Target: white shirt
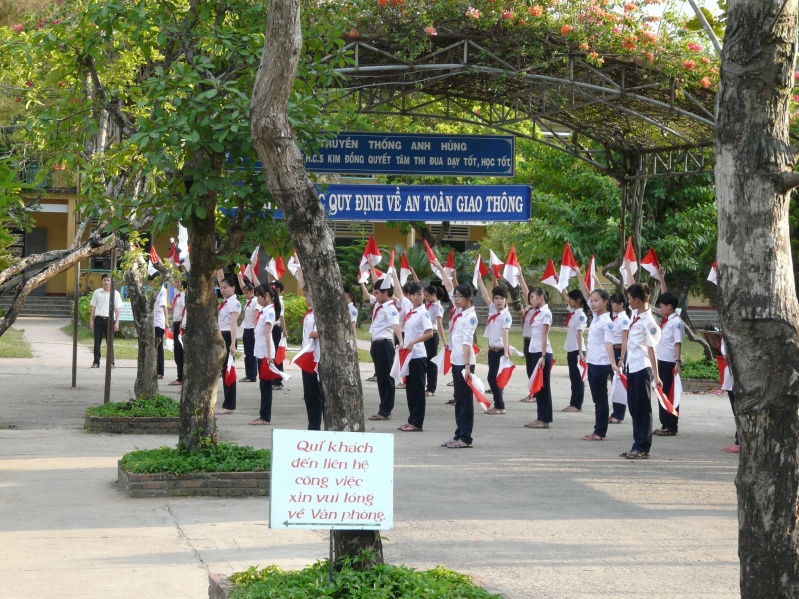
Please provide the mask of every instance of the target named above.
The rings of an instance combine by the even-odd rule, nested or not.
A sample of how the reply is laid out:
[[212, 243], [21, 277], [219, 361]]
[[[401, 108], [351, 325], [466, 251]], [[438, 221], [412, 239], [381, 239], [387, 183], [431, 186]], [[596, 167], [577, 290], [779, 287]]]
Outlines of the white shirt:
[[612, 343], [614, 326], [609, 313], [605, 312], [600, 317], [593, 313], [593, 319], [588, 330], [586, 353], [586, 363], [599, 366], [606, 366], [611, 364], [606, 350], [605, 343]]
[[358, 311], [356, 307], [355, 309], [353, 302], [349, 302], [348, 305], [349, 314], [350, 318], [350, 322], [355, 323], [357, 323]]
[[[423, 304], [417, 308], [411, 309], [403, 320], [402, 330], [404, 339], [406, 343], [419, 337], [429, 330], [433, 330], [429, 313]], [[423, 342], [414, 344], [410, 359], [427, 358], [426, 349]]]
[[650, 362], [648, 355], [648, 348], [657, 346], [661, 337], [661, 330], [651, 314], [651, 310], [647, 310], [634, 316], [629, 328], [626, 359], [629, 372], [634, 373], [653, 366]]
[[507, 306], [500, 313], [492, 302], [489, 306], [487, 321], [483, 337], [488, 339], [488, 344], [490, 348], [500, 348], [505, 349], [505, 345], [502, 336], [504, 330], [510, 329], [512, 322], [512, 317]]
[[676, 362], [676, 351], [675, 344], [683, 342], [684, 332], [684, 326], [678, 314], [674, 313], [665, 319], [665, 324], [661, 321], [661, 339], [658, 345], [658, 359], [662, 361], [671, 362]]
[[[94, 291], [91, 302], [91, 306], [95, 307], [95, 316], [108, 317], [110, 290], [108, 293], [101, 288]], [[119, 291], [115, 290], [114, 301], [114, 311], [120, 309], [122, 304], [122, 299]]]
[[403, 321], [405, 316], [406, 315], [413, 310], [413, 303], [406, 297], [404, 295], [402, 299], [395, 298], [395, 304], [397, 308], [398, 312], [398, 318], [400, 325]]
[[613, 345], [622, 345], [622, 339], [623, 331], [628, 331], [632, 319], [623, 311], [618, 313], [609, 315], [613, 324]]
[[529, 307], [523, 312], [522, 318], [522, 333], [524, 338], [530, 338], [531, 334], [531, 323], [533, 318], [533, 314], [536, 313], [536, 309]]
[[[454, 325], [451, 328], [451, 364], [456, 365], [465, 366], [464, 345], [472, 346], [475, 332], [477, 327], [477, 318], [473, 306], [453, 316]], [[471, 356], [471, 364], [475, 363], [474, 351], [472, 349]]]
[[[263, 307], [258, 306], [255, 312], [258, 318], [254, 318], [255, 323], [254, 330], [255, 339], [254, 352], [255, 357], [261, 359], [267, 357], [267, 346], [266, 337], [268, 324], [274, 326], [275, 322], [275, 312], [274, 305], [271, 304]], [[275, 350], [274, 343], [271, 343], [271, 329], [269, 333], [270, 341], [270, 351], [268, 357], [274, 358], [275, 354]]]
[[153, 326], [163, 329], [166, 329], [166, 322], [165, 309], [167, 305], [167, 296], [166, 287], [162, 286], [156, 298], [153, 310]]
[[[563, 348], [566, 352], [579, 351], [578, 340], [578, 335], [582, 336], [583, 332], [586, 328], [587, 324], [587, 320], [584, 309], [575, 310], [569, 307], [569, 313], [566, 336]], [[585, 347], [584, 339], [582, 339], [582, 347]]]
[[436, 302], [426, 303], [425, 306], [428, 312], [435, 331], [437, 326], [437, 318], [443, 318], [443, 309], [439, 301], [434, 301]]
[[[724, 370], [723, 375], [724, 380], [721, 385], [721, 389], [725, 391], [732, 391], [734, 386], [734, 381], [731, 369], [728, 363]], [[726, 360], [727, 356], [725, 344], [723, 336], [722, 338], [720, 348], [720, 352]]]
[[173, 324], [178, 324], [182, 323], [183, 318], [185, 311], [185, 298], [183, 292], [179, 292], [173, 297], [172, 306], [172, 318]]
[[244, 308], [244, 318], [242, 324], [242, 329], [250, 329], [254, 327], [255, 312], [259, 310], [259, 306], [255, 297], [254, 297], [246, 301]]
[[218, 322], [219, 330], [229, 332], [231, 328], [231, 317], [235, 320], [238, 318], [238, 315], [241, 311], [241, 305], [235, 295], [232, 296], [223, 301], [218, 308]]
[[315, 362], [319, 362], [320, 358], [320, 346], [317, 338], [313, 339], [309, 335], [316, 330], [314, 310], [308, 310], [303, 318], [302, 325], [302, 331], [303, 347], [311, 343], [313, 344], [313, 354]]
[[383, 304], [375, 304], [372, 314], [372, 323], [370, 327], [370, 333], [372, 341], [384, 340], [385, 339], [392, 340], [394, 334], [392, 326], [399, 324], [399, 315], [394, 302], [390, 299]]
[[[547, 304], [537, 310], [533, 310], [528, 318], [530, 321], [529, 332], [530, 330], [530, 340], [528, 353], [533, 354], [541, 352], [543, 331], [545, 325], [552, 325], [552, 314]], [[547, 335], [546, 353], [551, 353], [552, 351], [550, 342]]]
[[448, 322], [448, 327], [447, 331], [449, 339], [448, 344], [449, 349], [452, 350], [452, 336], [453, 324], [458, 316], [461, 312], [461, 308], [454, 308], [454, 305], [450, 312], [450, 318]]

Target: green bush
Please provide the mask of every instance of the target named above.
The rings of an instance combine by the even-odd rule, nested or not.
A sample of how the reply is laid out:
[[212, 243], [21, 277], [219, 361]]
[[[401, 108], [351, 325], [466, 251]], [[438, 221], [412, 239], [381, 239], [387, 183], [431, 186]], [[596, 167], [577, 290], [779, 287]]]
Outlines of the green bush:
[[698, 360], [687, 360], [682, 363], [681, 374], [681, 378], [710, 379], [708, 380], [720, 381], [717, 363], [704, 359]]
[[140, 398], [130, 402], [114, 402], [87, 408], [85, 413], [90, 416], [115, 417], [164, 417], [175, 418], [179, 416], [179, 403], [170, 397], [162, 395], [157, 395], [151, 398]]
[[285, 292], [282, 296], [284, 310], [284, 314], [287, 330], [288, 342], [293, 345], [299, 345], [302, 341], [302, 320], [307, 310], [307, 306], [303, 297], [296, 296]]
[[183, 474], [198, 472], [227, 472], [266, 471], [270, 469], [271, 461], [271, 452], [265, 449], [256, 450], [248, 446], [240, 446], [229, 443], [218, 443], [220, 444], [195, 452], [186, 452], [165, 446], [150, 450], [138, 450], [125, 454], [120, 463], [123, 470], [132, 473], [160, 473]]
[[254, 567], [244, 572], [234, 574], [230, 578], [236, 585], [230, 595], [231, 599], [313, 599], [317, 598], [344, 599], [489, 599], [501, 597], [489, 593], [473, 583], [470, 577], [439, 567], [425, 571], [419, 571], [403, 566], [380, 564], [368, 569], [353, 567], [353, 563], [348, 561], [335, 573], [333, 582], [328, 581], [328, 562], [324, 560], [299, 571], [286, 572], [274, 565], [260, 571]]

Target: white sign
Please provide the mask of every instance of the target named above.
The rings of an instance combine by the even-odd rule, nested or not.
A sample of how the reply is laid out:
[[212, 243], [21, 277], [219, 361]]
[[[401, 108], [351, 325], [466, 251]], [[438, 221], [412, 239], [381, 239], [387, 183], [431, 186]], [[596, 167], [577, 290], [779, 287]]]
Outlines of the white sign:
[[133, 322], [134, 320], [132, 309], [130, 301], [123, 301], [120, 307], [120, 313], [119, 322]]
[[272, 434], [272, 445], [270, 491], [270, 529], [360, 529], [383, 530], [393, 528], [393, 483], [394, 441], [393, 434], [287, 430], [273, 429]]

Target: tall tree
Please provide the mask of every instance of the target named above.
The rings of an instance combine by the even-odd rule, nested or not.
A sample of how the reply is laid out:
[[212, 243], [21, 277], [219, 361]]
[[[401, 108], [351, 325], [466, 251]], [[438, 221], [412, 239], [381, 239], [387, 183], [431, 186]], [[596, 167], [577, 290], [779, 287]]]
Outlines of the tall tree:
[[[295, 135], [288, 117], [288, 106], [303, 47], [299, 0], [269, 0], [269, 16], [262, 59], [259, 67], [252, 100], [251, 123], [253, 137], [272, 198], [283, 211], [285, 220], [298, 254], [315, 312], [321, 347], [320, 376], [326, 397], [325, 424], [327, 430], [364, 432], [363, 399], [355, 340], [352, 333], [344, 299], [341, 277], [336, 259], [333, 234], [326, 222], [324, 209], [306, 172], [304, 158], [295, 141]], [[378, 531], [334, 531], [334, 543], [337, 555], [355, 555], [362, 549], [373, 550], [377, 560], [382, 562], [382, 545]]]
[[737, 477], [741, 598], [746, 599], [799, 597], [799, 399], [799, 314], [792, 262], [788, 207], [791, 190], [799, 185], [799, 173], [794, 172], [799, 146], [790, 146], [788, 131], [797, 44], [797, 0], [731, 0], [729, 7], [717, 104], [716, 160], [715, 172], [718, 207], [718, 242], [719, 304], [735, 385], [735, 398], [741, 450]]

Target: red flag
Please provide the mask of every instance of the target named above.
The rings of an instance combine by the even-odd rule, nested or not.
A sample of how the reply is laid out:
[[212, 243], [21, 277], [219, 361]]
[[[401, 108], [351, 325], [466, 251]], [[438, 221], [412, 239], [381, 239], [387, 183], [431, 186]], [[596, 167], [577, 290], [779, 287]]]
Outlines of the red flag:
[[660, 279], [660, 272], [659, 274], [660, 265], [656, 253], [651, 247], [648, 252], [641, 261], [641, 266], [650, 273], [653, 278], [659, 281]]
[[444, 270], [446, 275], [451, 278], [455, 271], [454, 260], [454, 250], [450, 250], [448, 255], [447, 260], [444, 266]]
[[501, 277], [501, 275], [503, 264], [491, 249], [489, 252], [489, 264], [494, 274], [494, 276], [498, 281]]
[[503, 356], [500, 361], [499, 370], [496, 377], [496, 384], [500, 389], [504, 389], [507, 385], [516, 366], [508, 359]]
[[627, 282], [627, 266], [629, 263], [630, 273], [634, 275], [638, 268], [637, 258], [636, 257], [632, 245], [631, 237], [628, 237], [627, 244], [620, 271], [624, 286], [627, 287], [633, 284], [633, 280]]
[[570, 278], [574, 276], [578, 276], [578, 270], [579, 268], [573, 255], [569, 242], [566, 242], [562, 258], [560, 274], [558, 281], [558, 288], [561, 292], [568, 286]]
[[286, 337], [281, 337], [280, 341], [276, 349], [274, 361], [278, 364], [282, 364], [285, 359], [287, 346]]
[[515, 247], [512, 245], [507, 258], [506, 261], [503, 272], [503, 277], [509, 284], [513, 288], [517, 287], [519, 283], [520, 268], [517, 257]]
[[157, 264], [161, 261], [157, 253], [153, 244], [151, 242], [149, 253], [149, 258], [152, 264]]
[[448, 374], [451, 369], [451, 351], [449, 347], [445, 347], [444, 351], [444, 355], [443, 374]]
[[287, 267], [292, 276], [296, 276], [297, 270], [301, 268], [301, 266], [295, 249], [293, 254], [289, 260]]
[[532, 396], [542, 390], [544, 385], [543, 370], [539, 362], [535, 367], [533, 372], [528, 381], [528, 385], [529, 395]]
[[269, 362], [265, 359], [260, 360], [259, 373], [259, 379], [266, 381], [274, 380], [278, 380], [282, 379], [279, 373], [275, 373], [270, 367]]
[[707, 278], [708, 281], [714, 284], [718, 285], [718, 281], [717, 268], [716, 262], [714, 261], [711, 268], [710, 272]]
[[680, 375], [673, 371], [674, 376], [672, 386], [669, 393], [669, 400], [672, 404], [674, 406], [675, 412], [678, 412], [681, 401], [682, 391], [682, 386], [681, 379]]
[[480, 348], [474, 342], [472, 345], [473, 355], [476, 357], [480, 352]]
[[581, 376], [581, 381], [585, 381], [586, 376], [587, 372], [587, 364], [585, 360], [580, 359], [579, 361], [578, 359], [578, 369], [580, 370]]
[[662, 387], [656, 387], [656, 393], [658, 400], [660, 404], [668, 413], [672, 415], [679, 416], [679, 411], [673, 404], [670, 400], [664, 393]]
[[559, 290], [560, 292], [560, 288], [558, 286], [558, 278], [557, 274], [555, 270], [554, 264], [552, 259], [550, 259], [544, 272], [542, 278], [542, 283], [553, 287]]
[[554, 368], [554, 367], [556, 364], [556, 360], [553, 358], [551, 361], [550, 368], [550, 373]]
[[228, 357], [227, 366], [224, 378], [224, 382], [227, 386], [231, 386], [236, 383], [237, 377], [233, 355], [229, 353]]
[[379, 264], [382, 259], [382, 255], [379, 250], [373, 235], [370, 235], [368, 242], [367, 242], [359, 268], [362, 271], [368, 271], [371, 263], [372, 266]]
[[283, 262], [282, 258], [279, 256], [275, 257], [272, 257], [265, 267], [266, 271], [276, 280], [280, 280], [284, 273], [286, 269]]
[[627, 405], [627, 376], [620, 372], [614, 376], [609, 395], [610, 395], [610, 400], [614, 403]]
[[167, 256], [167, 259], [172, 261], [177, 268], [180, 264], [179, 251], [175, 242], [172, 239], [169, 252]]
[[400, 259], [400, 284], [404, 286], [408, 278], [411, 273], [411, 268], [408, 261], [405, 253], [403, 252]]
[[475, 288], [479, 288], [479, 279], [480, 279], [488, 274], [488, 270], [482, 260], [481, 256], [478, 253], [477, 258], [475, 265], [473, 279], [473, 285]]
[[390, 374], [396, 381], [401, 381], [408, 375], [409, 369], [409, 357], [412, 352], [411, 350], [404, 348], [399, 348], [395, 355], [395, 357]]
[[294, 355], [294, 356], [290, 363], [298, 366], [302, 370], [307, 373], [312, 374], [316, 371], [317, 363], [314, 359], [314, 341], [302, 347], [298, 353]]
[[585, 283], [589, 290], [593, 290], [599, 286], [599, 281], [596, 272], [595, 258], [593, 254], [590, 259], [589, 263], [585, 277]]
[[728, 364], [725, 356], [721, 355], [717, 355], [715, 359], [716, 359], [719, 372], [720, 382], [721, 386], [725, 385], [724, 384], [726, 367], [727, 369]]
[[475, 399], [483, 408], [486, 412], [491, 407], [491, 403], [485, 396], [485, 388], [481, 380], [477, 376], [473, 374], [466, 380], [466, 368], [462, 373], [468, 386], [472, 391]]

